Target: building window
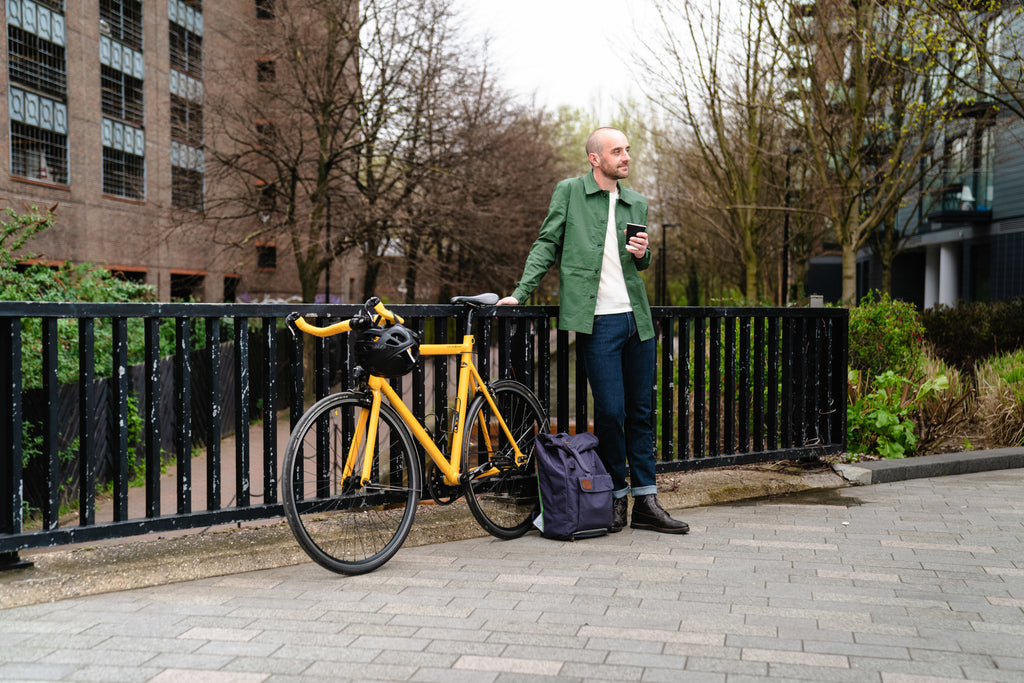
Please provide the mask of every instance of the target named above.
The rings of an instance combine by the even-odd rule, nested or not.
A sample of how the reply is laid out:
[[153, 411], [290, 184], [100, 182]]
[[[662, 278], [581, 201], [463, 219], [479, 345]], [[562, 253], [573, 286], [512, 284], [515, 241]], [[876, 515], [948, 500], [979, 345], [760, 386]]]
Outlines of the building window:
[[67, 139], [66, 135], [15, 121], [11, 121], [11, 171], [12, 175], [59, 184], [68, 184], [67, 151]]
[[260, 121], [255, 124], [256, 141], [258, 147], [269, 147], [273, 145], [276, 138], [276, 127], [272, 122]]
[[266, 20], [275, 19], [275, 4], [274, 0], [256, 0], [255, 4], [256, 8], [256, 13], [257, 19]]
[[171, 299], [174, 301], [203, 301], [204, 273], [177, 273], [171, 272]]
[[10, 172], [15, 176], [66, 185], [68, 181], [68, 142], [66, 41], [62, 2], [30, 3], [7, 2], [6, 7], [8, 46], [8, 81], [7, 94], [9, 114]]
[[174, 207], [192, 211], [202, 211], [204, 207], [204, 174], [203, 69], [202, 38], [203, 30], [202, 3], [198, 0], [168, 0], [169, 32], [171, 150], [171, 202]]
[[257, 270], [275, 270], [277, 258], [276, 245], [272, 244], [259, 244], [256, 246], [257, 252]]
[[142, 51], [143, 14], [141, 0], [100, 0], [100, 18], [101, 108], [103, 115], [101, 122], [102, 156], [102, 191], [106, 194], [136, 200], [145, 199], [144, 75], [145, 67]]
[[204, 196], [204, 174], [200, 171], [172, 166], [171, 170], [172, 188], [172, 205], [176, 207], [194, 211], [202, 211]]
[[145, 284], [147, 276], [146, 268], [119, 266], [106, 266], [112, 276], [122, 281], [140, 284]]
[[203, 75], [202, 48], [202, 37], [175, 22], [170, 23], [170, 62], [172, 67], [200, 80]]
[[15, 26], [9, 25], [8, 30], [9, 77], [11, 82], [21, 84], [46, 95], [62, 101], [66, 101], [67, 85], [65, 48], [35, 35]]
[[144, 199], [145, 173], [144, 157], [107, 147], [103, 147], [103, 193], [131, 199]]
[[101, 65], [101, 92], [102, 112], [106, 116], [138, 126], [144, 125], [144, 84], [142, 80], [105, 65]]
[[257, 81], [262, 82], [274, 82], [276, 79], [276, 64], [274, 60], [257, 60]]
[[274, 184], [259, 186], [256, 200], [257, 206], [257, 214], [261, 223], [266, 224], [270, 222], [276, 209], [277, 201], [277, 196], [276, 189]]
[[223, 302], [228, 303], [233, 303], [237, 301], [237, 292], [240, 282], [240, 277], [237, 275], [225, 275], [223, 283]]
[[203, 106], [199, 103], [190, 101], [182, 97], [171, 94], [171, 139], [178, 142], [196, 147], [200, 147], [203, 143]]
[[102, 34], [134, 49], [141, 50], [143, 44], [142, 5], [141, 0], [100, 0], [100, 28]]

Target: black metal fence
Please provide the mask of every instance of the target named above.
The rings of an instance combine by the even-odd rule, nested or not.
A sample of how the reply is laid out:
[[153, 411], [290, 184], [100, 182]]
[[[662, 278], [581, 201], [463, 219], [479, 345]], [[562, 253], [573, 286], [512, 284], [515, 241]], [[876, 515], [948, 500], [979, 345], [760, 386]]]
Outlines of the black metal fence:
[[[84, 304], [0, 302], [0, 565], [14, 563], [23, 549], [281, 516], [278, 483], [282, 443], [304, 409], [306, 395], [322, 396], [348, 387], [349, 368], [348, 337], [294, 339], [281, 325], [292, 310], [333, 319], [350, 317], [358, 308], [350, 305]], [[659, 354], [656, 400], [660, 472], [815, 456], [844, 450], [847, 348], [847, 311], [829, 308], [664, 308], [654, 308]], [[491, 317], [477, 317], [478, 364], [485, 378], [513, 377], [534, 388], [551, 414], [553, 431], [572, 431], [591, 420], [582, 362], [573, 352], [574, 334], [555, 330], [556, 307], [497, 308]], [[450, 359], [431, 357], [395, 385], [432, 432], [443, 438], [457, 363]], [[462, 329], [461, 308], [447, 305], [393, 306], [429, 342], [455, 342]], [[161, 506], [161, 469], [176, 470], [174, 510]], [[161, 358], [161, 336], [174, 352]], [[314, 367], [304, 370], [304, 344]]]

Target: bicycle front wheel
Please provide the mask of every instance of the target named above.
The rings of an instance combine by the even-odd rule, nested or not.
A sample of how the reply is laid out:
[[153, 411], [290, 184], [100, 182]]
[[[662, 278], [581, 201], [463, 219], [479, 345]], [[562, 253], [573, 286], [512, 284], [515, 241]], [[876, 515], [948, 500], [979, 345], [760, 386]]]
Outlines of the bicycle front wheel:
[[[395, 411], [388, 405], [381, 405], [375, 440], [367, 450], [371, 398], [358, 392], [330, 395], [319, 401], [303, 415], [290, 437], [285, 454], [282, 486], [284, 509], [288, 523], [298, 543], [313, 560], [327, 569], [344, 574], [360, 574], [374, 570], [389, 560], [400, 548], [412, 525], [419, 497], [420, 475], [414, 456], [416, 451], [407, 428]], [[371, 461], [369, 481], [362, 481], [363, 465], [368, 452]], [[353, 440], [358, 446], [350, 456]]]
[[[534, 461], [535, 436], [542, 431], [549, 431], [548, 418], [535, 394], [524, 385], [513, 380], [498, 380], [488, 387], [511, 435], [511, 441], [502, 428], [485, 396], [479, 394], [468, 407], [462, 457], [462, 472], [467, 473], [487, 463], [491, 466], [488, 471], [468, 480], [464, 488], [469, 507], [480, 525], [491, 534], [502, 539], [518, 538], [530, 528], [538, 502], [538, 492]], [[512, 444], [513, 440], [526, 459], [517, 464]]]

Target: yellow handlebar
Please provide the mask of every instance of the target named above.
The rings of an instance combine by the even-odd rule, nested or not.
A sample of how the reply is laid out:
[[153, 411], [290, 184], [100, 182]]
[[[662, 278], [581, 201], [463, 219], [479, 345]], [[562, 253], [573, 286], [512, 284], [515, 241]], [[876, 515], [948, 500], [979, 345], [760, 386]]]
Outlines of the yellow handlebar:
[[404, 323], [404, 319], [387, 309], [382, 302], [378, 300], [376, 304], [373, 307], [374, 311], [388, 322], [402, 324]]
[[326, 337], [350, 331], [352, 323], [348, 320], [333, 324], [326, 327], [318, 327], [307, 322], [301, 317], [295, 317], [292, 321], [298, 329], [308, 334], [319, 337]]
[[[353, 328], [353, 322], [359, 320], [363, 322], [362, 329], [368, 327], [369, 316], [364, 314], [356, 316], [348, 320], [336, 323], [325, 327], [321, 327], [311, 324], [298, 314], [291, 314], [287, 320], [302, 332], [319, 337], [327, 337], [347, 332]], [[373, 324], [380, 324], [381, 320], [390, 323], [404, 323], [404, 319], [400, 316], [387, 309], [379, 299], [373, 298], [366, 302], [365, 308], [368, 314], [371, 310], [378, 315]]]

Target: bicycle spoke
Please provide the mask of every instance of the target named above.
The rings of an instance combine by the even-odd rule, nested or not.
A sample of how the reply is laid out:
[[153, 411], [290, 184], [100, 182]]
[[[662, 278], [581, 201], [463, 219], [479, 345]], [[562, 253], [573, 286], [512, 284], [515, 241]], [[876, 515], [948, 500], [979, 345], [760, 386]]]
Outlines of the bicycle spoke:
[[[368, 409], [367, 400], [359, 394], [344, 394], [324, 399], [305, 414], [290, 439], [285, 458], [286, 484], [284, 488], [285, 511], [296, 538], [313, 560], [334, 571], [353, 574], [372, 570], [387, 561], [397, 551], [411, 527], [418, 499], [419, 483], [418, 469], [411, 456], [415, 452], [403, 423], [392, 410], [382, 406], [377, 437], [368, 450], [371, 461], [369, 483], [360, 483], [366, 451], [366, 434], [356, 434], [360, 414]], [[347, 470], [346, 463], [354, 439], [361, 444]]]
[[517, 464], [515, 449], [484, 396], [477, 397], [468, 409], [466, 422], [468, 426], [462, 460], [463, 471], [468, 472], [490, 461], [491, 469], [466, 482], [466, 494], [471, 510], [483, 528], [498, 538], [516, 538], [530, 528], [537, 504], [537, 487], [533, 462], [534, 438], [540, 430], [548, 431], [547, 418], [534, 394], [522, 384], [509, 380], [494, 382], [491, 388], [494, 399], [512, 439], [526, 459]]

